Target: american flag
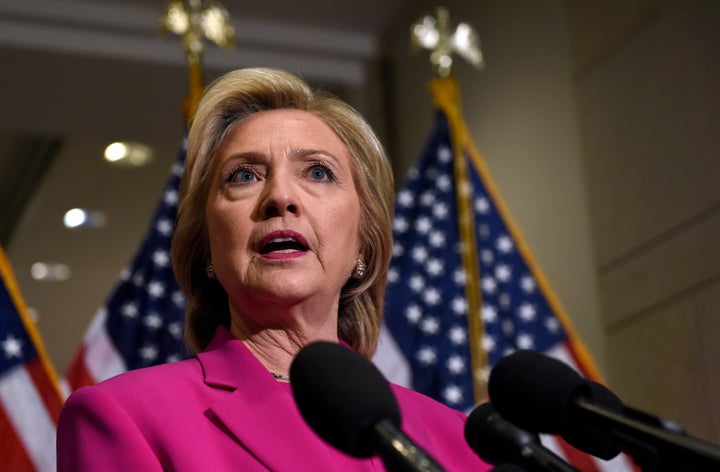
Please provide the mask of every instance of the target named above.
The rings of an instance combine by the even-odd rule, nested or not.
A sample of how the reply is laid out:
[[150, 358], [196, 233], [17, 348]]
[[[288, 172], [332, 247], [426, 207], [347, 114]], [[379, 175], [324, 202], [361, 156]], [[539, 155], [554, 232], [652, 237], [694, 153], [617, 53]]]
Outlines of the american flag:
[[[405, 182], [397, 193], [393, 234], [394, 239], [393, 256], [388, 275], [384, 327], [379, 348], [374, 360], [389, 379], [408, 386], [456, 409], [468, 412], [481, 400], [474, 397], [470, 342], [477, 342], [487, 355], [489, 369], [502, 357], [519, 349], [536, 350], [563, 360], [588, 377], [594, 377], [595, 369], [532, 258], [519, 233], [511, 223], [479, 156], [470, 143], [466, 143], [464, 151], [471, 189], [471, 204], [475, 221], [474, 230], [480, 274], [477, 282], [481, 295], [480, 315], [483, 328], [480, 339], [471, 340], [468, 327], [468, 306], [465, 290], [466, 276], [463, 268], [453, 167], [453, 151], [449, 121], [444, 111], [438, 110], [431, 135], [418, 161], [409, 171]], [[632, 470], [626, 457], [622, 456], [610, 462], [598, 460], [576, 450], [557, 438], [543, 437], [544, 444], [583, 471]]]
[[178, 159], [174, 166], [144, 240], [130, 265], [121, 272], [120, 279], [105, 304], [98, 310], [85, 333], [82, 343], [66, 375], [67, 389], [74, 390], [80, 387], [93, 384], [128, 370], [179, 360], [187, 357], [183, 337], [185, 298], [176, 281], [172, 270], [170, 258], [170, 244], [177, 212], [178, 190], [186, 153], [184, 142]]
[[0, 286], [0, 471], [56, 471], [55, 438], [57, 421], [62, 403], [56, 375], [45, 354], [39, 335], [30, 318], [4, 251], [0, 247], [0, 272], [2, 276]]

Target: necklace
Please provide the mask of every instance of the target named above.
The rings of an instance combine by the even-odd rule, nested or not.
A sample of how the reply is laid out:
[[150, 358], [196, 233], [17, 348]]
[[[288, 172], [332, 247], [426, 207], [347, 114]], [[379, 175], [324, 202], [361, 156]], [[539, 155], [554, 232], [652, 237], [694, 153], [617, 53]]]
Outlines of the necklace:
[[290, 376], [288, 375], [283, 375], [270, 371], [271, 375], [277, 380], [284, 382], [290, 382]]

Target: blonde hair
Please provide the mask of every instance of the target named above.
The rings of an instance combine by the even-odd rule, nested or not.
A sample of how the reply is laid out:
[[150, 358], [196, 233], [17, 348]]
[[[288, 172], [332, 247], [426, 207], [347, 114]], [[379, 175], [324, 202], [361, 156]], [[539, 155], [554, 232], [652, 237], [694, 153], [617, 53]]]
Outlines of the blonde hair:
[[178, 214], [171, 253], [175, 275], [187, 298], [185, 338], [188, 345], [195, 352], [203, 350], [212, 338], [218, 325], [229, 326], [230, 318], [226, 293], [217, 281], [207, 278], [206, 269], [210, 261], [209, 241], [205, 219], [205, 207], [209, 193], [211, 164], [222, 141], [234, 124], [253, 113], [276, 109], [296, 109], [314, 114], [333, 130], [349, 150], [354, 183], [361, 203], [360, 230], [361, 251], [367, 264], [367, 270], [362, 280], [350, 279], [341, 291], [338, 313], [338, 336], [354, 349], [369, 358], [376, 348], [381, 323], [387, 274], [392, 248], [392, 222], [394, 199], [394, 187], [392, 171], [383, 147], [370, 127], [354, 109], [342, 101], [320, 91], [314, 91], [297, 76], [280, 70], [264, 68], [248, 68], [229, 72], [218, 79], [207, 88], [197, 107], [189, 132], [186, 163], [180, 187]]

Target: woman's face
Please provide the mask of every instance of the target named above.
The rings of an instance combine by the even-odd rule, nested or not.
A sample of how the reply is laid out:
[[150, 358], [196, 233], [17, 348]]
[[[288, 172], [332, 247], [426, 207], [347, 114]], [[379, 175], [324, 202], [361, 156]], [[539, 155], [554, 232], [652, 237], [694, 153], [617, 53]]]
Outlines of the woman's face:
[[292, 304], [308, 300], [336, 314], [340, 290], [349, 278], [359, 251], [360, 201], [354, 185], [348, 150], [339, 138], [321, 119], [310, 113], [298, 110], [283, 109], [255, 113], [236, 124], [223, 141], [215, 157], [212, 185], [206, 207], [206, 216], [212, 260], [217, 278], [230, 297], [231, 309], [235, 312], [263, 311], [263, 306], [256, 303]]

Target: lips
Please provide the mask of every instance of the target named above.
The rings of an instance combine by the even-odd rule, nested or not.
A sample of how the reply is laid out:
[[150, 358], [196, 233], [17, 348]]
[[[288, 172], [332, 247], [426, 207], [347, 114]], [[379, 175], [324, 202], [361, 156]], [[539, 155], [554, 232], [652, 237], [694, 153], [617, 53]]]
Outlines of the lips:
[[285, 254], [299, 252], [304, 252], [308, 250], [308, 244], [303, 236], [296, 232], [288, 230], [275, 231], [263, 237], [258, 246], [258, 252], [263, 255], [276, 254]]

